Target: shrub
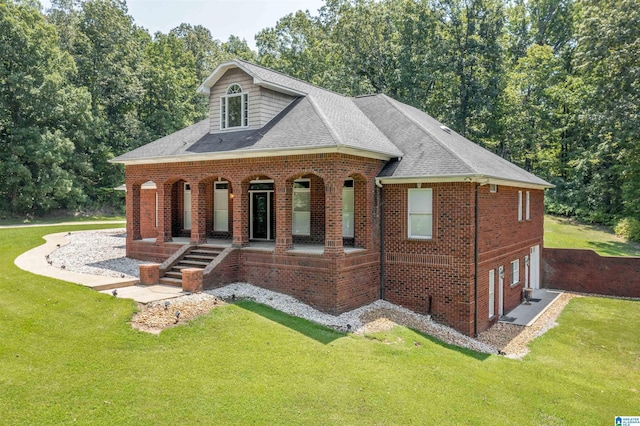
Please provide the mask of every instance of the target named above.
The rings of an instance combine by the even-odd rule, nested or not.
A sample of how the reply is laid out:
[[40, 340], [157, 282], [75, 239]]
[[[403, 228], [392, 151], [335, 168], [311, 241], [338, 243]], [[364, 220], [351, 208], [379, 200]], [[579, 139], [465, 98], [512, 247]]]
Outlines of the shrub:
[[616, 235], [629, 241], [633, 241], [640, 242], [640, 220], [631, 217], [627, 217], [620, 220], [615, 227], [614, 231]]

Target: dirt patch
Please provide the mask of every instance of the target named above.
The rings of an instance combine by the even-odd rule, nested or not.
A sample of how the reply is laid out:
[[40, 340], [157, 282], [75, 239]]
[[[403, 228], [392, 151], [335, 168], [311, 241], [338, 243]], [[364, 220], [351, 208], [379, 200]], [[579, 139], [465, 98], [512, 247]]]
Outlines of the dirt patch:
[[199, 316], [207, 314], [213, 309], [227, 304], [225, 302], [211, 295], [202, 293], [182, 297], [165, 301], [154, 302], [147, 304], [138, 304], [139, 311], [132, 318], [131, 324], [134, 329], [151, 333], [158, 334], [163, 330], [181, 324], [185, 323]]

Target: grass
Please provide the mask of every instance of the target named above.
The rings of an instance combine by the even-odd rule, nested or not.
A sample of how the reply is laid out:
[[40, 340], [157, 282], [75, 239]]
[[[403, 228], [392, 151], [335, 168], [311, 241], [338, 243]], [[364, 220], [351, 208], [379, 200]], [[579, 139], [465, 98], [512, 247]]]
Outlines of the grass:
[[450, 346], [404, 327], [365, 336], [346, 335], [248, 301], [216, 309], [185, 326], [169, 329], [156, 336], [132, 330], [128, 323], [136, 307], [132, 301], [110, 297], [76, 285], [26, 273], [13, 266], [15, 256], [40, 243], [42, 234], [89, 228], [85, 225], [70, 227], [11, 229], [0, 230], [0, 415], [3, 424], [387, 424], [610, 424], [616, 415], [636, 415], [640, 406], [640, 339], [636, 338], [640, 317], [640, 302], [594, 298], [573, 299], [559, 319], [559, 325], [534, 342], [531, 354], [522, 361], [484, 355]]
[[544, 224], [545, 228], [544, 241], [545, 247], [556, 248], [592, 249], [602, 256], [640, 256], [640, 244], [636, 243], [626, 242], [618, 237], [606, 227], [582, 224], [576, 222], [570, 219], [546, 215]]

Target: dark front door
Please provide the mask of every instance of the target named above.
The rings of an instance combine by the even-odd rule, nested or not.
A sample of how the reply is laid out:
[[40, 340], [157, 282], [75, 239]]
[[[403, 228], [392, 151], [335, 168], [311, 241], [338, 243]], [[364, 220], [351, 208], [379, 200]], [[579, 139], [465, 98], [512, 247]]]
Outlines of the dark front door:
[[274, 231], [274, 213], [273, 192], [271, 191], [259, 192], [251, 192], [251, 239], [271, 240], [275, 238]]

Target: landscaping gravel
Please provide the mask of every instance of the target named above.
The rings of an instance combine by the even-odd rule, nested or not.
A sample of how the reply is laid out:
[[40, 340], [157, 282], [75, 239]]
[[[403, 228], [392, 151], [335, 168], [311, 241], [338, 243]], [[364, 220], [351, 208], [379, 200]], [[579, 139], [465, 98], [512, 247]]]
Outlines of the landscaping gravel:
[[48, 256], [52, 266], [74, 272], [119, 278], [128, 278], [135, 279], [139, 277], [139, 264], [150, 263], [127, 258], [125, 246], [126, 238], [125, 229], [78, 232], [71, 232], [66, 236], [68, 243], [60, 247]]

